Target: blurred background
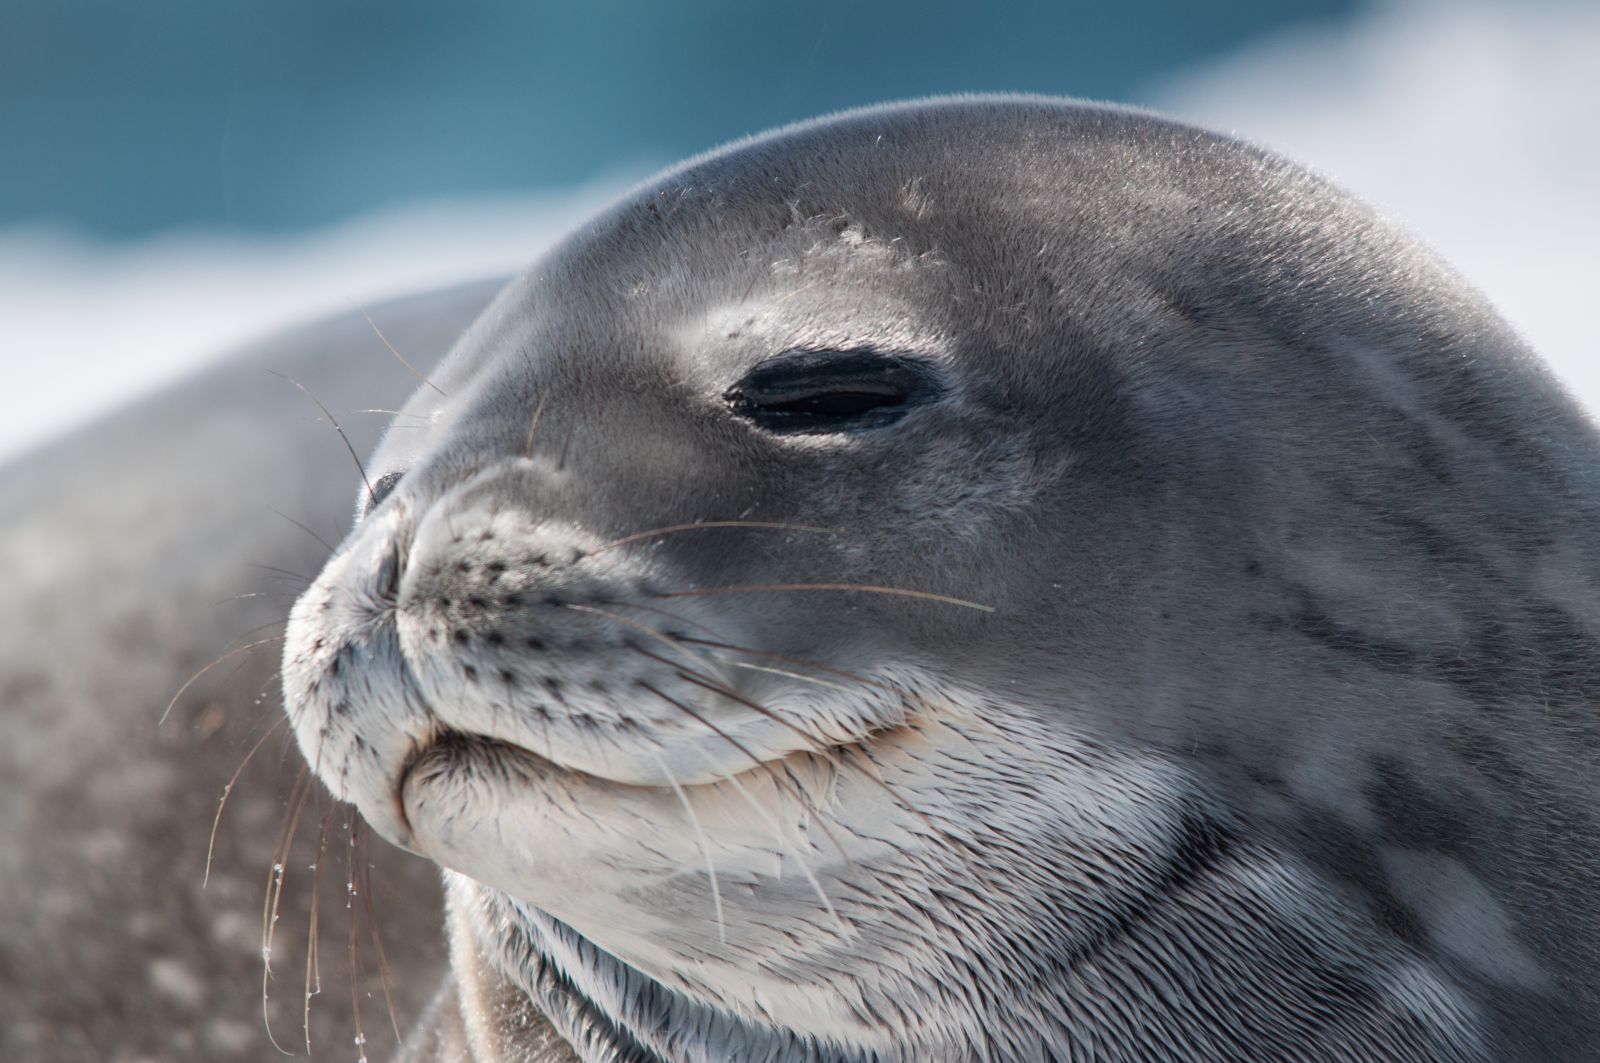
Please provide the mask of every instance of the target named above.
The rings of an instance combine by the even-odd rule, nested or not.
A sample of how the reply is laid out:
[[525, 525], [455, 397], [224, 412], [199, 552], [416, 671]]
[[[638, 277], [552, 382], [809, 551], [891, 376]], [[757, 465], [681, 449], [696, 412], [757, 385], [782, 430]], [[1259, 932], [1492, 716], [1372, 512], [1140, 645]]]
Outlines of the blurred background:
[[1600, 4], [1591, 0], [1236, 0], [1221, 6], [1182, 0], [951, 2], [944, 0], [583, 0], [566, 4], [536, 0], [0, 0], [0, 366], [0, 459], [13, 456], [270, 328], [312, 314], [361, 306], [386, 295], [516, 269], [588, 211], [661, 165], [778, 124], [881, 100], [962, 91], [1028, 91], [1144, 104], [1271, 145], [1325, 172], [1397, 216], [1484, 290], [1593, 406], [1600, 409], [1600, 371], [1591, 334], [1600, 232]]

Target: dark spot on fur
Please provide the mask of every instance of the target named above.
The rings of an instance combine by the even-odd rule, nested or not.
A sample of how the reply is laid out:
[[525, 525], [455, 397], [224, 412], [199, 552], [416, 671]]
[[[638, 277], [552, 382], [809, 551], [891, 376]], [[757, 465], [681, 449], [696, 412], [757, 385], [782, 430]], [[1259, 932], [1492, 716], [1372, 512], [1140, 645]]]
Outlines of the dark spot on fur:
[[1184, 816], [1181, 830], [1168, 860], [1168, 871], [1164, 882], [1159, 884], [1162, 893], [1169, 894], [1179, 891], [1191, 883], [1201, 874], [1224, 858], [1230, 849], [1233, 841], [1231, 834], [1219, 825], [1194, 814]]
[[498, 576], [504, 573], [507, 569], [507, 565], [504, 561], [496, 560], [488, 563], [484, 568], [493, 576]]
[[1482, 812], [1465, 792], [1441, 792], [1437, 780], [1427, 787], [1419, 783], [1407, 766], [1396, 758], [1380, 755], [1369, 761], [1370, 778], [1362, 791], [1383, 823], [1383, 839], [1388, 842], [1415, 849], [1455, 853], [1466, 848], [1474, 832], [1471, 823], [1483, 821]]
[[468, 605], [475, 610], [483, 610], [488, 608], [488, 602], [484, 599], [480, 597], [472, 597], [468, 599]]
[[1289, 788], [1285, 780], [1275, 774], [1246, 766], [1245, 771], [1246, 777], [1255, 785], [1279, 795], [1285, 795], [1289, 794]]
[[1468, 726], [1457, 732], [1445, 734], [1442, 739], [1445, 745], [1486, 779], [1507, 791], [1522, 792], [1529, 782], [1530, 774], [1526, 768], [1511, 758], [1511, 744], [1504, 737], [1473, 726]]
[[1262, 565], [1260, 561], [1255, 559], [1251, 559], [1246, 562], [1243, 569], [1245, 574], [1253, 576], [1261, 574], [1262, 569]]
[[500, 647], [504, 645], [506, 641], [505, 637], [499, 630], [492, 630], [484, 636], [485, 641], [491, 646]]
[[544, 652], [548, 646], [542, 638], [531, 636], [525, 639], [525, 646], [529, 649], [538, 652]]
[[515, 674], [509, 670], [502, 668], [499, 672], [499, 677], [503, 684], [509, 687], [513, 687], [517, 685], [517, 678]]
[[1298, 817], [1290, 827], [1297, 840], [1293, 848], [1318, 872], [1328, 880], [1343, 887], [1352, 900], [1367, 907], [1375, 923], [1389, 933], [1414, 946], [1424, 944], [1424, 932], [1418, 915], [1397, 898], [1376, 852], [1378, 841], [1331, 814], [1302, 806]]
[[501, 602], [502, 606], [509, 608], [519, 607], [522, 603], [522, 598], [519, 594], [513, 593], [502, 597]]
[[467, 664], [462, 666], [463, 673], [466, 679], [470, 682], [477, 682], [479, 674], [477, 668], [473, 665]]
[[[1161, 873], [1142, 896], [1131, 899], [1126, 909], [1112, 913], [1107, 925], [1092, 939], [1079, 945], [1067, 962], [1074, 967], [1092, 963], [1134, 932], [1137, 927], [1153, 916], [1173, 896], [1182, 892], [1207, 872], [1229, 857], [1234, 843], [1233, 835], [1227, 828], [1193, 813], [1184, 816]], [[1015, 947], [1020, 954], [1028, 950], [1019, 943]]]
[[455, 567], [458, 572], [463, 573], [469, 573], [472, 567], [470, 562], [465, 560], [457, 562]]
[[466, 645], [470, 640], [470, 636], [467, 630], [463, 628], [456, 628], [453, 633], [453, 639], [457, 644]]

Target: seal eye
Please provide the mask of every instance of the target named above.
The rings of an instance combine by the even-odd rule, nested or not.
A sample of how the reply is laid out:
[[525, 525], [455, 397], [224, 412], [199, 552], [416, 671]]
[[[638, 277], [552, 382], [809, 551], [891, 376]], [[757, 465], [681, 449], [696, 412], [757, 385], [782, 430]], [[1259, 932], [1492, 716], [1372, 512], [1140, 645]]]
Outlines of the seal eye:
[[941, 390], [934, 368], [926, 362], [913, 357], [861, 350], [788, 352], [758, 364], [723, 394], [731, 410], [762, 428], [778, 434], [815, 434], [859, 431], [887, 426], [901, 419], [916, 406], [936, 398]]
[[396, 471], [385, 474], [371, 485], [370, 493], [364, 503], [361, 513], [363, 519], [379, 506], [392, 492], [403, 476], [404, 472]]

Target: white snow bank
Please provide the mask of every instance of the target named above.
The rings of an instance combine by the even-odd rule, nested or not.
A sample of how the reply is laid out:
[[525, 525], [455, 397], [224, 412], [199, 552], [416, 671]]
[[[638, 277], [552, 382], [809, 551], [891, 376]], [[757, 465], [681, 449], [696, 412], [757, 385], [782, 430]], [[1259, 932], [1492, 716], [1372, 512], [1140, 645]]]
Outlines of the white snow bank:
[[1367, 16], [1341, 26], [1290, 32], [1263, 41], [1224, 61], [1157, 85], [1149, 98], [1162, 110], [1263, 143], [1313, 166], [1387, 211], [1441, 253], [1486, 294], [1594, 411], [1600, 408], [1600, 344], [1595, 341], [1600, 217], [1600, 4], [1439, 2], [1382, 4]]

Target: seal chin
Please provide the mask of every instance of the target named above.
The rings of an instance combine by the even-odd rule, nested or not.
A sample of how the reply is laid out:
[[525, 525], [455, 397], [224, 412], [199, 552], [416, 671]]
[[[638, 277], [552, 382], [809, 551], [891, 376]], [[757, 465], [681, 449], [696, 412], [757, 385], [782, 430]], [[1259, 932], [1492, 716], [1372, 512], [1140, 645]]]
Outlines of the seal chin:
[[[714, 832], [717, 872], [730, 882], [782, 873], [783, 853], [773, 853], [774, 834], [796, 836], [832, 784], [825, 754], [794, 754], [776, 763], [762, 762], [737, 775], [706, 784], [632, 785], [570, 769], [520, 745], [481, 736], [446, 731], [407, 764], [396, 785], [396, 800], [416, 851], [444, 866], [564, 921], [609, 950], [660, 971], [671, 965], [649, 948], [667, 929], [643, 898], [673, 894], [705, 871], [708, 839]], [[703, 889], [691, 884], [688, 919], [719, 930]]]

